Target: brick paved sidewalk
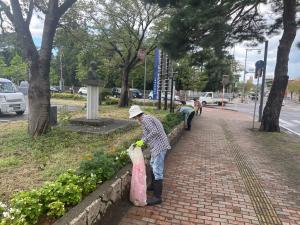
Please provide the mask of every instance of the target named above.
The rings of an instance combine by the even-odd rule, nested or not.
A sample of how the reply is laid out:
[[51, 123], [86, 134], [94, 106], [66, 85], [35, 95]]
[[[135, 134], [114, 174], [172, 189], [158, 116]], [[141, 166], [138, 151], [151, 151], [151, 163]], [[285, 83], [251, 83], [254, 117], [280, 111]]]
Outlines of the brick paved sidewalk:
[[221, 225], [230, 224], [240, 224], [244, 225], [257, 224], [271, 225], [275, 224], [294, 225], [300, 224], [300, 205], [293, 200], [292, 196], [299, 198], [299, 190], [287, 185], [280, 173], [274, 170], [269, 164], [265, 165], [267, 159], [254, 152], [262, 146], [256, 146], [247, 127], [252, 119], [241, 113], [211, 109], [205, 109], [203, 117], [196, 117], [193, 122], [192, 132], [185, 132], [166, 160], [163, 196], [164, 201], [161, 205], [142, 207], [130, 207], [126, 214], [121, 220], [120, 225], [186, 224], [186, 225], [201, 224]]

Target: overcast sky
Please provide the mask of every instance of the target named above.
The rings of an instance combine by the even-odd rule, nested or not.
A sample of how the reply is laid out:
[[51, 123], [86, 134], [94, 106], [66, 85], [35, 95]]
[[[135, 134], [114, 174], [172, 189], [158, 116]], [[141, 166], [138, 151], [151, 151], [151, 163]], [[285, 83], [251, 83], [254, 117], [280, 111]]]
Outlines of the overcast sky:
[[[298, 30], [295, 40], [291, 49], [289, 60], [288, 74], [291, 80], [296, 77], [300, 77], [300, 49], [296, 46], [300, 41], [300, 31]], [[273, 77], [275, 68], [277, 54], [277, 50], [281, 36], [280, 34], [269, 39], [268, 49], [267, 68], [267, 77]], [[252, 71], [254, 70], [256, 61], [264, 59], [264, 43], [257, 45], [257, 47], [253, 47], [255, 49], [262, 49], [260, 54], [255, 50], [248, 50], [248, 54], [247, 58], [246, 69], [248, 71], [252, 69]], [[246, 49], [250, 49], [253, 48], [245, 45], [246, 44], [240, 44], [235, 46], [235, 48], [230, 50], [231, 53], [234, 54], [236, 60], [244, 67], [245, 63]], [[253, 76], [253, 72], [246, 75], [246, 81], [251, 76]], [[243, 72], [241, 72], [241, 81], [243, 78]]]

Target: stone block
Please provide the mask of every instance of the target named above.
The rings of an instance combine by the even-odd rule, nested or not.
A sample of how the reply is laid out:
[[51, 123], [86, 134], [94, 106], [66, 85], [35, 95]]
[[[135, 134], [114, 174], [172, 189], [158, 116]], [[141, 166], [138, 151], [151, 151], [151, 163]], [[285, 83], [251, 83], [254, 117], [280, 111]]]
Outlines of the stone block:
[[121, 176], [121, 197], [124, 197], [125, 194], [125, 197], [128, 193], [128, 191], [130, 187], [131, 177], [129, 171], [125, 171], [127, 172], [125, 174]]
[[111, 197], [110, 195], [110, 200], [114, 203], [119, 200], [121, 199], [121, 189], [122, 181], [120, 178], [118, 179], [112, 184], [111, 183], [112, 190]]
[[100, 213], [101, 203], [102, 203], [100, 199], [99, 199], [95, 200], [95, 201], [91, 203], [91, 205], [86, 208], [87, 214], [87, 224], [90, 225], [94, 224], [96, 222], [97, 218], [97, 217]]
[[104, 193], [103, 192], [100, 196], [102, 200], [102, 201], [106, 202], [110, 201], [111, 197], [112, 191], [113, 188], [110, 186], [108, 186]]
[[83, 212], [80, 214], [70, 222], [70, 225], [86, 225], [87, 223], [87, 214], [85, 210], [84, 212]]
[[108, 207], [109, 204], [110, 206], [111, 202], [110, 201], [104, 202], [100, 201], [100, 205], [99, 212], [101, 215], [105, 214], [106, 211]]

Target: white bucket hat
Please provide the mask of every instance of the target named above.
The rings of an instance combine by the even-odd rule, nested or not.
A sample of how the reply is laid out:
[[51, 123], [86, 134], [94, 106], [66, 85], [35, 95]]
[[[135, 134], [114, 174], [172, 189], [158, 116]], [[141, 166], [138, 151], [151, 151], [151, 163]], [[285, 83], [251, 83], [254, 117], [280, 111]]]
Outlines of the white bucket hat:
[[130, 107], [129, 112], [129, 118], [131, 119], [139, 115], [140, 114], [144, 113], [143, 112], [139, 106], [138, 105], [134, 105]]

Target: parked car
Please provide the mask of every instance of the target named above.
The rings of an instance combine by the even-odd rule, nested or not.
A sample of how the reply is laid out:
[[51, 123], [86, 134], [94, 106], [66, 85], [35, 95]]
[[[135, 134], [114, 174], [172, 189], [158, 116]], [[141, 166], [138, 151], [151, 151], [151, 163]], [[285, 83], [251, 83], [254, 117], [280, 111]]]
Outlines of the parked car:
[[218, 104], [220, 106], [222, 105], [222, 101], [224, 105], [228, 103], [229, 101], [230, 100], [226, 98], [226, 95], [223, 99], [221, 96], [217, 95], [212, 92], [207, 92], [203, 93], [200, 97], [200, 101], [202, 105], [202, 106], [206, 106], [208, 104]]
[[87, 88], [85, 87], [80, 87], [78, 93], [78, 94], [83, 95], [87, 95]]
[[53, 93], [57, 93], [61, 92], [60, 87], [56, 86], [50, 86], [50, 92]]
[[[148, 99], [151, 99], [149, 100], [153, 99], [153, 91], [150, 91], [149, 96], [148, 94]], [[179, 101], [180, 99], [180, 97], [176, 95], [174, 95], [174, 100]], [[170, 100], [171, 99], [171, 95], [170, 92], [167, 96], [167, 99]], [[163, 95], [165, 94], [162, 94], [162, 98], [163, 100], [165, 96]]]
[[[133, 98], [143, 98], [143, 96], [142, 92], [138, 89], [130, 88], [129, 91], [129, 96]], [[112, 87], [112, 96], [118, 98], [120, 97], [121, 93], [121, 88], [114, 87], [113, 89]]]
[[14, 112], [18, 114], [16, 115], [21, 115], [25, 113], [26, 107], [24, 94], [18, 91], [16, 87], [10, 80], [2, 78], [0, 78], [0, 113], [9, 113]]
[[255, 99], [258, 100], [258, 97], [255, 92], [249, 92], [248, 94], [248, 98], [249, 98], [254, 101]]
[[112, 96], [116, 98], [119, 98], [121, 94], [121, 88], [115, 87], [113, 87], [112, 90]]
[[[179, 101], [180, 99], [180, 97], [176, 95], [174, 95], [174, 99], [175, 101]], [[169, 94], [171, 93], [167, 94], [167, 100], [171, 100], [171, 94]], [[165, 97], [164, 93], [162, 93], [162, 94], [162, 98], [164, 101]]]
[[153, 98], [153, 91], [150, 91], [149, 96], [148, 94], [148, 99], [152, 100]]
[[21, 81], [19, 87], [18, 86], [19, 91], [23, 93], [24, 95], [28, 95], [29, 84], [28, 81]]
[[129, 88], [131, 89], [129, 90], [130, 92], [130, 96], [131, 94], [132, 98], [143, 98], [143, 96], [142, 92], [138, 89]]

